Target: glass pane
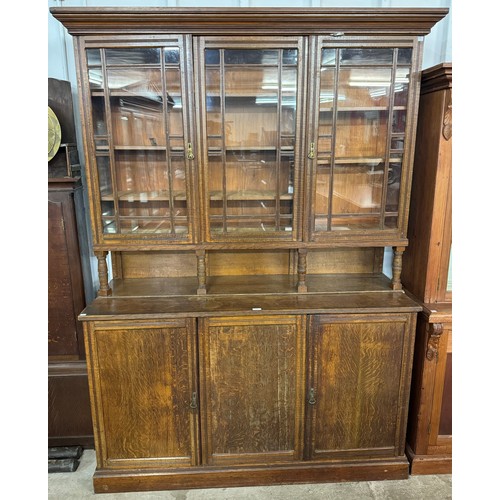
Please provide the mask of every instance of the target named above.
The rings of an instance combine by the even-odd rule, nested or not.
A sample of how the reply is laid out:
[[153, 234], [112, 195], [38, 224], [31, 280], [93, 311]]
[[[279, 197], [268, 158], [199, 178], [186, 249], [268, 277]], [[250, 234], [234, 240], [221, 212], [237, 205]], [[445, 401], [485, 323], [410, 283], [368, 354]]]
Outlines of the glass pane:
[[335, 149], [335, 155], [337, 159], [360, 157], [369, 158], [371, 162], [375, 157], [381, 162], [384, 158], [386, 153], [387, 143], [387, 120], [388, 114], [386, 110], [352, 111], [342, 111], [339, 109], [337, 116], [337, 125]]
[[108, 65], [125, 65], [156, 64], [160, 63], [160, 48], [118, 48], [116, 49], [105, 49], [106, 63]]
[[155, 219], [147, 218], [132, 217], [130, 218], [122, 218], [120, 221], [121, 234], [160, 234], [171, 233], [171, 224], [169, 220], [164, 218], [159, 218]]
[[92, 114], [94, 135], [101, 136], [107, 136], [107, 128], [105, 114], [105, 105], [103, 97], [92, 97]]
[[180, 61], [179, 48], [175, 47], [176, 48], [165, 48], [164, 51], [164, 60], [166, 64], [174, 64], [178, 65]]
[[160, 69], [147, 69], [143, 68], [131, 69], [107, 69], [108, 86], [109, 90], [112, 95], [138, 95], [158, 101], [162, 94], [161, 72]]
[[[251, 100], [235, 99], [231, 97], [226, 97], [225, 102], [225, 117], [224, 115], [226, 147], [241, 149], [258, 147], [263, 148], [275, 148], [277, 143], [277, 129], [278, 121], [277, 102], [271, 103], [257, 103], [255, 99]], [[258, 154], [258, 150], [254, 150], [254, 156]]]
[[98, 175], [99, 187], [102, 200], [112, 201], [113, 199], [112, 180], [110, 166], [110, 161], [109, 156], [97, 156], [96, 158]]
[[384, 227], [387, 229], [396, 229], [398, 224], [398, 216], [390, 215], [392, 216], [386, 216], [385, 219], [385, 223]]
[[[188, 226], [183, 103], [181, 96], [181, 79], [178, 47], [152, 48], [131, 48], [105, 49], [106, 63], [106, 74], [95, 72], [96, 87], [107, 81], [108, 92], [97, 91], [93, 93], [93, 127], [96, 150], [101, 152], [96, 159], [101, 195], [103, 230], [106, 234], [120, 233], [125, 234], [156, 233], [171, 236], [188, 233]], [[98, 51], [88, 53], [89, 62], [98, 63]]]
[[[298, 49], [245, 49], [239, 50], [223, 49], [224, 56], [218, 67], [210, 66], [206, 69], [206, 87], [207, 91], [206, 110], [209, 155], [208, 176], [208, 188], [210, 195], [209, 228], [213, 234], [237, 232], [245, 233], [288, 232], [292, 231], [294, 154], [296, 123], [297, 59]], [[217, 62], [215, 53], [206, 52], [206, 61]]]
[[394, 133], [402, 134], [405, 132], [406, 122], [406, 110], [396, 110], [393, 112], [393, 116], [392, 131]]
[[101, 64], [101, 53], [100, 49], [89, 49], [86, 51], [87, 57], [87, 63], [89, 66], [94, 65], [100, 66]]
[[384, 170], [381, 164], [372, 163], [368, 164], [337, 165], [334, 167], [332, 200], [332, 214], [380, 213], [381, 205]]
[[157, 196], [158, 192], [165, 194], [169, 188], [168, 167], [165, 151], [131, 150], [118, 150], [115, 154], [115, 166], [117, 189], [117, 193], [120, 198], [125, 197], [130, 200], [135, 199], [142, 201], [147, 201]]
[[321, 62], [322, 66], [331, 65], [335, 65], [336, 63], [336, 54], [337, 50], [329, 48], [330, 49], [322, 49], [322, 57]]
[[391, 68], [349, 68], [339, 70], [339, 85], [338, 100], [339, 110], [343, 107], [382, 107], [387, 108], [389, 105], [389, 98], [391, 83]]
[[346, 48], [340, 50], [340, 63], [343, 65], [379, 65], [383, 64], [387, 65], [391, 65], [393, 61], [393, 48]]
[[394, 86], [394, 106], [403, 106], [407, 106], [409, 84], [410, 70], [409, 68], [397, 68]]
[[399, 157], [391, 158], [389, 165], [388, 176], [388, 180], [386, 200], [386, 205], [385, 209], [386, 213], [397, 213], [398, 211], [400, 190], [401, 176], [402, 163], [401, 162], [401, 154]]
[[412, 49], [410, 48], [402, 48], [398, 49], [398, 58], [397, 60], [398, 64], [409, 64], [411, 63], [412, 53]]
[[107, 218], [103, 218], [103, 233], [106, 234], [116, 234], [117, 232], [116, 221], [113, 219]]
[[92, 89], [103, 89], [103, 72], [101, 68], [90, 68], [88, 71], [88, 75], [90, 87]]
[[298, 50], [296, 49], [284, 49], [283, 52], [283, 64], [288, 65], [296, 65], [297, 63], [298, 54]]
[[247, 49], [240, 50], [226, 49], [224, 52], [224, 64], [269, 64], [278, 65], [278, 50], [269, 50]]
[[163, 102], [134, 96], [129, 97], [111, 98], [111, 111], [114, 146], [132, 146], [155, 147], [165, 146], [166, 142]]
[[[206, 68], [206, 90], [207, 96], [220, 96], [220, 68]], [[207, 105], [208, 107], [209, 97], [207, 97]], [[220, 108], [220, 101], [219, 106]]]
[[238, 67], [228, 67], [225, 71], [225, 94], [228, 96], [245, 96], [252, 97], [264, 95], [269, 96], [275, 99], [277, 95], [278, 87], [278, 68], [270, 67], [257, 67], [249, 66], [244, 68]]
[[177, 104], [172, 107], [167, 115], [168, 123], [168, 129], [170, 136], [183, 136], [183, 115], [181, 103], [180, 98], [176, 98]]
[[205, 64], [208, 65], [219, 65], [220, 63], [220, 51], [217, 49], [206, 49], [205, 52]]

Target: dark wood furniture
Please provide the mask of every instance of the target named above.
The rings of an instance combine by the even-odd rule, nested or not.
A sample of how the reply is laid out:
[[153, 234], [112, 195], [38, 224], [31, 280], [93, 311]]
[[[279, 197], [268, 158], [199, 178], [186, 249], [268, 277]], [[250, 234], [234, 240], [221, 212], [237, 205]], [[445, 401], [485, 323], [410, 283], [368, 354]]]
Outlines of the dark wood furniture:
[[451, 403], [452, 363], [452, 307], [451, 272], [452, 210], [452, 63], [443, 63], [423, 71], [415, 157], [415, 173], [411, 199], [411, 207], [408, 234], [410, 245], [403, 258], [404, 265], [402, 279], [404, 285], [422, 304], [424, 308], [417, 321], [415, 354], [407, 444], [407, 452], [411, 462], [411, 474], [451, 473], [452, 464], [452, 407]]
[[85, 228], [82, 224], [83, 212], [83, 198], [78, 157], [73, 151], [76, 146], [76, 137], [71, 86], [69, 81], [48, 78], [48, 105], [56, 115], [61, 129], [62, 144], [48, 164], [48, 443], [49, 447], [83, 446], [91, 448], [94, 444], [82, 323], [78, 321], [78, 316], [86, 304], [85, 295], [85, 279], [90, 280], [90, 271], [83, 261], [80, 242], [86, 238]]
[[[65, 25], [75, 41], [94, 246], [99, 266], [100, 296], [79, 315], [84, 325], [97, 458], [93, 489], [100, 492], [371, 479], [408, 478], [405, 439], [416, 314], [422, 307], [403, 292], [400, 277], [407, 227], [423, 35], [448, 12], [444, 9], [88, 9], [52, 8], [51, 13]], [[392, 281], [382, 274], [383, 254], [385, 246], [395, 247]], [[107, 252], [111, 252], [113, 279], [108, 283]]]
[[78, 321], [78, 315], [86, 305], [84, 293], [84, 280], [80, 257], [76, 211], [82, 207], [80, 178], [60, 177], [48, 179], [48, 363], [48, 446], [68, 446], [77, 445], [92, 447], [94, 442], [90, 406], [82, 323]]

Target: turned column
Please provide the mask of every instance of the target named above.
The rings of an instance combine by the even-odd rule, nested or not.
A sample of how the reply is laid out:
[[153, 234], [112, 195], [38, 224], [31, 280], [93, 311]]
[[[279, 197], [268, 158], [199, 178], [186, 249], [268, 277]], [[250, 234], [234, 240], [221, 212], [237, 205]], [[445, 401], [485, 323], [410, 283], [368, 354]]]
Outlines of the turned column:
[[393, 270], [392, 279], [392, 288], [395, 290], [401, 290], [402, 288], [401, 278], [402, 264], [402, 258], [405, 247], [393, 247], [394, 254], [393, 257], [392, 272]]
[[298, 265], [297, 269], [298, 275], [298, 284], [297, 289], [299, 293], [303, 293], [307, 292], [306, 278], [307, 266], [307, 249], [298, 249]]
[[197, 262], [197, 270], [198, 284], [197, 295], [206, 295], [206, 254], [205, 250], [196, 250]]
[[106, 259], [108, 252], [106, 251], [100, 251], [95, 253], [98, 260], [98, 275], [99, 279], [100, 287], [98, 291], [98, 296], [109, 296], [112, 292], [109, 286], [108, 277], [108, 268]]

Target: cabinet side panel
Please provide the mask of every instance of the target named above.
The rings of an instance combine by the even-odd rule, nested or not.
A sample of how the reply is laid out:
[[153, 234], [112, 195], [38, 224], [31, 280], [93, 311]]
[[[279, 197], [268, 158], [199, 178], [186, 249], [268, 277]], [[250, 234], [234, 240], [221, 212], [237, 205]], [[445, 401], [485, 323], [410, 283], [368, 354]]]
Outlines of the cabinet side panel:
[[411, 197], [411, 211], [409, 220], [408, 233], [409, 245], [403, 256], [403, 268], [401, 278], [404, 285], [415, 295], [424, 299], [425, 291], [428, 286], [433, 274], [429, 273], [428, 264], [431, 248], [432, 217], [435, 201], [437, 163], [439, 159], [440, 134], [442, 123], [442, 110], [444, 105], [443, 94], [435, 92], [423, 95], [420, 101], [414, 167], [413, 183]]
[[357, 323], [343, 322], [324, 323], [317, 326], [315, 333], [317, 400], [314, 412], [313, 437], [314, 446], [313, 455], [318, 457], [325, 453], [338, 454], [371, 449], [393, 455], [400, 412], [398, 400], [400, 392], [401, 376], [401, 365], [405, 327], [405, 323], [388, 320], [385, 322], [361, 322]]
[[177, 465], [191, 463], [190, 402], [191, 395], [189, 386], [190, 374], [190, 364], [187, 333], [185, 328], [138, 328], [131, 329], [95, 330], [96, 347], [99, 369], [101, 411], [104, 431], [106, 436], [105, 465], [112, 465], [116, 461], [144, 459], [166, 459]]

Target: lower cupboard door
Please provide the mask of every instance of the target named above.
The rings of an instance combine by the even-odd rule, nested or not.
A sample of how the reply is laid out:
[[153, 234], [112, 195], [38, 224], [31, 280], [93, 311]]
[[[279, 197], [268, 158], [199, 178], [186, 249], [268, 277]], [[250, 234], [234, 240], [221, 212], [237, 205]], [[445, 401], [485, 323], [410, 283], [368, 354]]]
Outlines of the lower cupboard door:
[[305, 344], [305, 318], [301, 316], [251, 316], [245, 317], [205, 318], [200, 321], [200, 378], [202, 437], [202, 459], [204, 464], [213, 465], [249, 464], [287, 462], [301, 459], [303, 450], [304, 378]]
[[91, 366], [91, 391], [94, 404], [94, 422], [98, 467], [175, 467], [197, 465], [198, 461], [198, 409], [190, 406], [197, 406], [196, 371], [196, 320], [172, 320], [160, 323], [99, 324], [91, 326], [86, 337]]
[[412, 315], [381, 315], [375, 316], [346, 315], [342, 316], [318, 315], [312, 317], [309, 324], [309, 367], [307, 397], [306, 457], [315, 460], [397, 456], [403, 454], [407, 407], [414, 323]]

